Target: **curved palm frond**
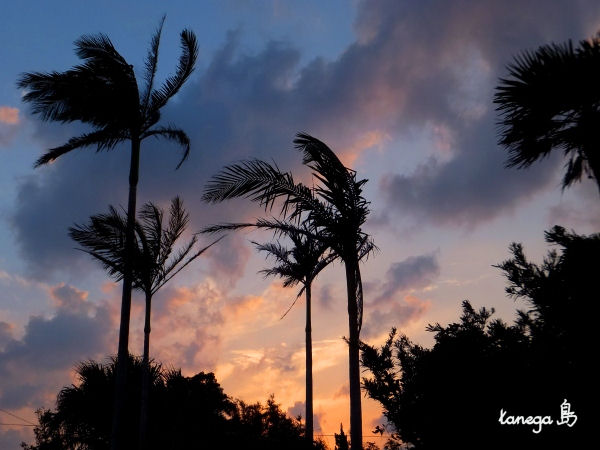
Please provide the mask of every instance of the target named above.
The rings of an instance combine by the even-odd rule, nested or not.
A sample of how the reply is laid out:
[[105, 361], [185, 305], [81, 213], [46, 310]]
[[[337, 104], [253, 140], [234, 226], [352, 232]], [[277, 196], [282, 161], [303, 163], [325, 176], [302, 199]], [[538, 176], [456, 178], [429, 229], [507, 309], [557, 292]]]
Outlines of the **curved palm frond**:
[[208, 182], [204, 190], [203, 199], [211, 204], [238, 197], [248, 198], [252, 201], [257, 202], [267, 210], [271, 210], [276, 200], [282, 199], [282, 207], [281, 214], [291, 220], [298, 219], [304, 211], [324, 211], [328, 208], [314, 196], [311, 189], [301, 183], [295, 183], [292, 174], [288, 172], [281, 172], [277, 166], [261, 160], [249, 160], [227, 166], [223, 169]]
[[157, 127], [151, 130], [144, 132], [141, 137], [142, 140], [148, 137], [153, 136], [157, 138], [159, 137], [163, 137], [176, 142], [184, 149], [183, 155], [179, 163], [177, 164], [176, 169], [178, 169], [187, 158], [190, 152], [190, 140], [187, 134], [183, 130], [169, 126], [164, 127]]
[[34, 164], [34, 168], [52, 162], [61, 156], [75, 149], [92, 146], [96, 146], [96, 151], [109, 150], [114, 148], [117, 144], [126, 140], [130, 137], [126, 134], [110, 128], [105, 128], [100, 130], [88, 133], [75, 137], [69, 139], [69, 141], [61, 146], [47, 150]]
[[145, 62], [145, 68], [144, 75], [145, 85], [140, 97], [141, 101], [140, 101], [144, 116], [146, 116], [148, 111], [156, 73], [157, 69], [159, 48], [162, 31], [166, 17], [164, 14], [157, 28], [151, 39], [150, 47]]
[[[154, 289], [154, 293], [181, 271], [194, 260], [225, 237], [223, 235], [208, 245], [200, 249], [192, 255], [188, 257], [186, 261], [181, 264], [181, 263], [191, 250], [197, 241], [196, 235], [188, 244], [188, 246], [178, 252], [178, 254], [174, 257], [169, 265], [165, 266], [160, 278], [160, 282]], [[178, 266], [177, 270], [173, 270]]]
[[100, 214], [91, 217], [89, 225], [76, 225], [69, 228], [69, 233], [70, 237], [84, 247], [83, 251], [89, 254], [100, 261], [109, 275], [117, 281], [121, 281], [124, 268], [124, 258], [125, 236], [126, 221], [125, 217], [118, 213], [114, 207], [110, 206], [108, 214]]
[[362, 226], [368, 214], [368, 203], [362, 196], [362, 185], [366, 183], [366, 179], [356, 181], [356, 172], [346, 168], [332, 150], [321, 141], [305, 133], [298, 133], [294, 141], [295, 148], [303, 152], [303, 163], [314, 171], [314, 176], [323, 184], [315, 188], [316, 192], [335, 207], [342, 215], [350, 214], [354, 216], [358, 212], [360, 216], [359, 221]]
[[198, 53], [198, 47], [195, 34], [191, 31], [186, 29], [182, 31], [180, 36], [181, 42], [181, 48], [182, 52], [179, 61], [175, 74], [168, 78], [159, 89], [152, 91], [149, 110], [157, 111], [163, 107], [168, 101], [172, 97], [176, 94], [191, 74], [193, 72]]
[[[304, 222], [299, 226], [275, 220], [271, 221], [270, 226], [276, 225], [278, 233], [292, 241], [293, 246], [289, 249], [278, 241], [274, 243], [262, 243], [253, 242], [257, 250], [266, 252], [268, 257], [273, 257], [277, 265], [259, 272], [266, 276], [277, 276], [283, 279], [283, 287], [289, 287], [298, 284], [303, 285], [296, 297], [300, 297], [306, 288], [325, 267], [339, 256], [329, 250], [329, 246], [317, 238], [308, 222]], [[285, 317], [286, 313], [281, 317]]]

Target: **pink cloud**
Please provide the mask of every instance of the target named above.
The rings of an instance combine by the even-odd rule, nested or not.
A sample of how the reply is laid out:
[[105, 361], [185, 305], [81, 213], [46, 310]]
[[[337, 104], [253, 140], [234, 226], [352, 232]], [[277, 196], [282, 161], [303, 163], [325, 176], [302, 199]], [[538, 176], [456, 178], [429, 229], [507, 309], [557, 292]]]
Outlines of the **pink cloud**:
[[50, 296], [58, 308], [64, 308], [72, 311], [75, 310], [80, 310], [81, 308], [86, 306], [86, 302], [89, 292], [80, 290], [72, 286], [62, 283], [50, 288]]
[[0, 122], [9, 125], [16, 125], [20, 123], [19, 113], [19, 109], [7, 106], [0, 106]]

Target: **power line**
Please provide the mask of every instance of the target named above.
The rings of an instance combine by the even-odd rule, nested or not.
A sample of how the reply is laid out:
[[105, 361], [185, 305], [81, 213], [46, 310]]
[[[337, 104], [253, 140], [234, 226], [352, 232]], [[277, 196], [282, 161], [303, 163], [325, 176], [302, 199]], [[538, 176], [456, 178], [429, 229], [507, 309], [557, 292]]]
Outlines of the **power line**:
[[4, 409], [0, 408], [0, 412], [3, 412], [13, 417], [25, 422], [31, 426], [36, 426], [36, 424], [35, 424], [30, 421], [11, 412]]
[[37, 425], [31, 424], [13, 423], [0, 423], [0, 426], [19, 426], [30, 427], [34, 427]]

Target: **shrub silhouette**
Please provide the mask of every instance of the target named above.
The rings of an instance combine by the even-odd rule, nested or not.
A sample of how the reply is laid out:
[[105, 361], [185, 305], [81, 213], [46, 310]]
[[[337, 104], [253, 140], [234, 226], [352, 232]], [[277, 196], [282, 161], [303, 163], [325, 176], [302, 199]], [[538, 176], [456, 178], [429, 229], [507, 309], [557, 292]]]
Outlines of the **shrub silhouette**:
[[[582, 236], [566, 232], [562, 227], [555, 227], [545, 235], [548, 242], [562, 247], [562, 251], [551, 250], [541, 266], [526, 260], [521, 244], [511, 244], [513, 257], [499, 265], [509, 280], [507, 294], [523, 298], [531, 309], [518, 312], [518, 318], [512, 326], [492, 317], [494, 310], [485, 308], [476, 309], [467, 301], [463, 302], [460, 321], [444, 326], [437, 324], [428, 326], [428, 331], [435, 333], [435, 345], [430, 349], [423, 348], [393, 330], [385, 344], [379, 350], [363, 343], [361, 358], [372, 375], [362, 380], [369, 396], [380, 402], [395, 438], [414, 445], [418, 449], [459, 448], [473, 449], [528, 448], [578, 448], [593, 428], [594, 408], [589, 394], [595, 384], [592, 351], [596, 339], [594, 328], [585, 324], [583, 316], [596, 317], [600, 246], [600, 235]], [[514, 416], [550, 416], [555, 422], [560, 419], [560, 406], [566, 398], [579, 421], [572, 427], [547, 424], [538, 435], [533, 433], [534, 425], [509, 426], [498, 423], [501, 409]]]

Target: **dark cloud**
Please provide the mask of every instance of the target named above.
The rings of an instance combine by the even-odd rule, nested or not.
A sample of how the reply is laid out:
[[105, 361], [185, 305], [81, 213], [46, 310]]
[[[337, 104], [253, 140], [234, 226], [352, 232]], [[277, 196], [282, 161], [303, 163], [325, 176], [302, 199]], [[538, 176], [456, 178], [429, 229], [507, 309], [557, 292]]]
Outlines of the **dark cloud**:
[[349, 384], [345, 382], [333, 395], [333, 399], [344, 398], [349, 396]]
[[4, 428], [0, 430], [0, 448], [5, 449], [15, 448], [16, 443], [23, 442], [29, 442], [33, 440], [33, 433], [31, 427], [24, 426], [20, 430], [14, 429], [4, 429], [7, 427], [1, 427]]
[[417, 320], [426, 312], [430, 305], [429, 301], [416, 297], [412, 292], [422, 290], [433, 284], [440, 273], [440, 269], [436, 253], [409, 257], [402, 261], [391, 264], [385, 275], [385, 281], [381, 282], [372, 281], [363, 285], [368, 298], [375, 298], [367, 304], [362, 334], [363, 338], [370, 338], [389, 330], [392, 326], [401, 327]]
[[439, 264], [435, 254], [426, 255], [412, 256], [402, 261], [398, 262], [392, 263], [386, 274], [386, 280], [379, 288], [379, 293], [373, 302], [374, 305], [391, 303], [400, 294], [405, 293], [411, 290], [424, 288], [431, 284], [440, 272]]
[[4, 349], [5, 346], [8, 342], [12, 340], [12, 325], [6, 322], [0, 321], [0, 351]]
[[332, 309], [335, 298], [332, 291], [333, 291], [334, 287], [332, 284], [328, 283], [322, 285], [318, 290], [316, 297], [316, 299], [320, 307], [322, 307], [327, 310], [331, 310]]
[[296, 401], [295, 404], [287, 409], [287, 414], [292, 417], [299, 417], [297, 416], [305, 417], [306, 406], [305, 402], [300, 401]]
[[[392, 211], [402, 208], [403, 213], [433, 218], [437, 223], [476, 223], [509, 209], [548, 184], [556, 164], [523, 174], [502, 169], [504, 155], [495, 146], [491, 100], [494, 85], [505, 64], [519, 51], [552, 40], [587, 37], [600, 16], [600, 3], [588, 1], [571, 2], [515, 1], [402, 2], [404, 1], [360, 2], [356, 21], [357, 41], [349, 45], [335, 61], [316, 58], [302, 65], [300, 52], [291, 43], [268, 41], [260, 51], [248, 52], [240, 42], [244, 35], [231, 31], [206, 67], [164, 111], [164, 122], [176, 124], [188, 132], [193, 144], [189, 160], [177, 171], [173, 170], [181, 153], [172, 145], [152, 140], [143, 144], [138, 201], [166, 202], [179, 193], [193, 212], [192, 228], [224, 220], [241, 220], [261, 213], [244, 202], [231, 203], [218, 207], [203, 205], [200, 200], [204, 182], [227, 162], [252, 157], [275, 160], [283, 169], [298, 168], [300, 159], [290, 146], [295, 132], [303, 130], [322, 138], [342, 154], [350, 151], [365, 135], [375, 131], [389, 136], [396, 142], [412, 130], [431, 127], [448, 131], [450, 158], [425, 161], [414, 174], [392, 167], [381, 185]], [[68, 226], [106, 209], [106, 205], [126, 202], [128, 157], [126, 147], [100, 156], [87, 149], [63, 157], [50, 168], [39, 169], [35, 176], [21, 181], [13, 222], [21, 251], [36, 277], [50, 279], [57, 270], [73, 271], [75, 255], [65, 233]], [[63, 142], [80, 129], [70, 126], [54, 127], [52, 133], [37, 133], [47, 149], [51, 140]], [[226, 243], [223, 249], [231, 261], [237, 249]]]
[[[58, 388], [69, 381], [68, 373], [78, 362], [103, 354], [107, 347], [107, 335], [113, 328], [109, 311], [104, 307], [79, 308], [71, 311], [67, 302], [58, 306], [54, 315], [50, 318], [33, 316], [25, 326], [25, 335], [20, 339], [9, 339], [0, 353], [0, 401], [6, 408], [13, 409], [28, 406], [36, 408], [43, 406], [45, 402], [45, 396], [52, 393], [56, 394]], [[67, 294], [67, 297], [56, 297], [64, 300], [71, 294], [62, 287], [53, 292], [60, 294]]]
[[411, 295], [405, 295], [402, 299], [398, 298], [396, 300], [388, 310], [377, 309], [369, 310], [369, 313], [365, 316], [365, 320], [361, 334], [361, 337], [366, 339], [378, 336], [389, 331], [393, 327], [401, 328], [419, 320], [430, 307], [430, 302]]
[[[305, 423], [306, 409], [305, 402], [298, 401], [292, 406], [287, 409], [287, 415], [295, 418], [300, 416]], [[322, 432], [320, 421], [322, 414], [320, 413], [316, 413], [315, 414], [313, 410], [313, 430], [316, 432]]]
[[481, 222], [491, 219], [506, 211], [514, 209], [517, 204], [550, 185], [554, 180], [557, 158], [551, 158], [524, 171], [510, 170], [504, 168], [506, 155], [495, 146], [491, 115], [486, 115], [487, 123], [482, 123], [479, 130], [464, 134], [457, 144], [458, 152], [449, 162], [440, 162], [437, 158], [432, 158], [422, 164], [410, 175], [388, 175], [382, 178], [380, 186], [388, 203], [395, 211], [404, 213], [410, 211], [412, 218], [421, 222], [433, 222], [440, 225], [456, 225], [473, 227]]
[[246, 264], [251, 254], [251, 244], [246, 241], [241, 235], [233, 233], [221, 241], [210, 249], [210, 254], [207, 254], [208, 264], [208, 274], [216, 280], [223, 281], [227, 286], [232, 287], [243, 275]]

